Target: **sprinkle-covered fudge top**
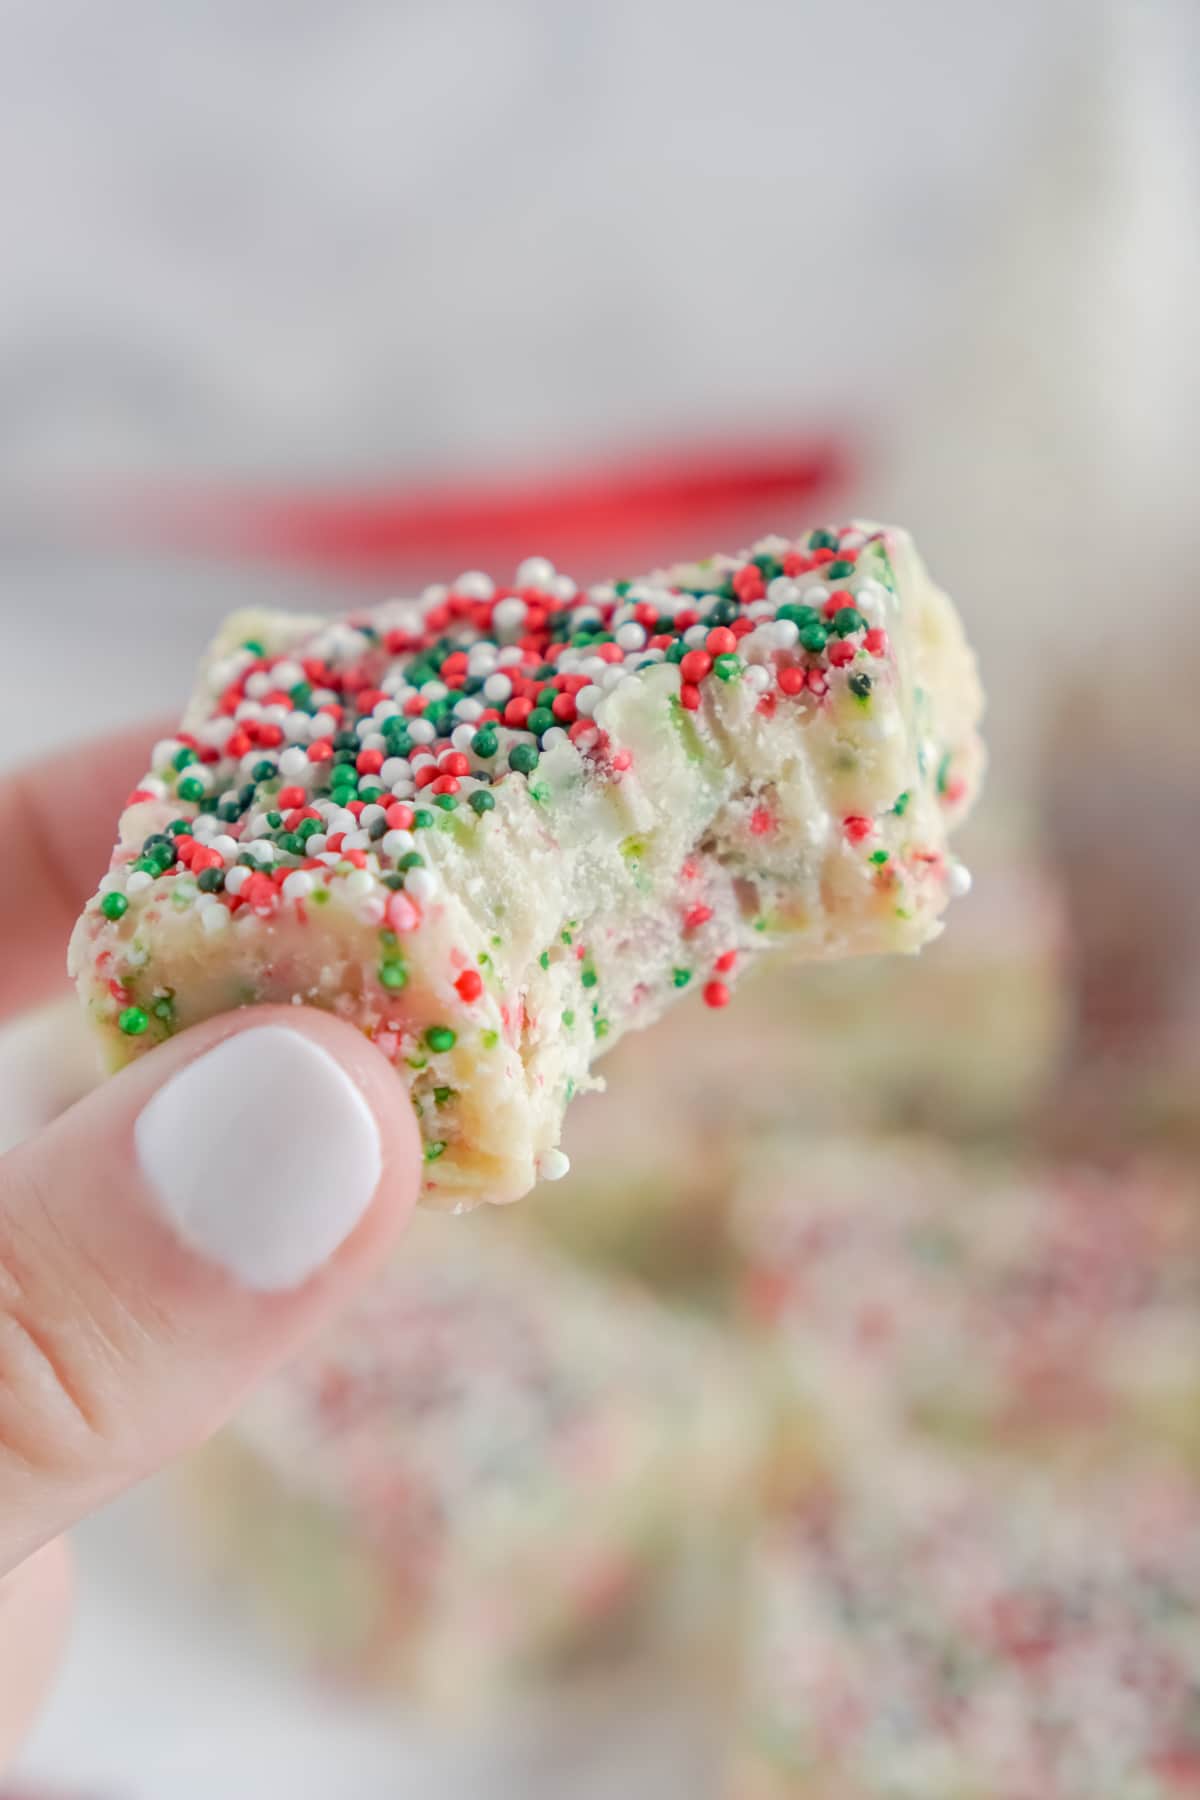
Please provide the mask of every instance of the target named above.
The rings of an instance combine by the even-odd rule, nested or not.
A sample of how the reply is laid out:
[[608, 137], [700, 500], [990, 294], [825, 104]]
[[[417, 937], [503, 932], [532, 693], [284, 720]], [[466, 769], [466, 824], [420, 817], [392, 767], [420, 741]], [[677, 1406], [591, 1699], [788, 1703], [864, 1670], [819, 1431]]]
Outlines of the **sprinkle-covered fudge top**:
[[[817, 528], [795, 542], [772, 538], [743, 560], [720, 556], [649, 580], [603, 583], [584, 590], [542, 558], [529, 558], [508, 587], [475, 570], [426, 591], [419, 602], [397, 601], [315, 628], [299, 654], [247, 638], [211, 668], [211, 710], [154, 748], [151, 769], [129, 802], [179, 800], [180, 816], [145, 839], [121, 889], [100, 896], [105, 916], [118, 920], [134, 894], [162, 876], [191, 876], [201, 892], [267, 914], [285, 897], [303, 898], [334, 859], [379, 868], [387, 886], [421, 896], [427, 883], [420, 834], [436, 822], [435, 809], [487, 814], [499, 783], [523, 781], [537, 798], [539, 763], [547, 749], [568, 740], [603, 773], [620, 775], [621, 750], [613, 754], [592, 717], [600, 700], [624, 679], [660, 662], [679, 666], [678, 706], [696, 712], [707, 683], [747, 682], [761, 710], [820, 706], [840, 670], [849, 690], [866, 702], [889, 643], [880, 615], [889, 577], [884, 532], [850, 526]], [[949, 806], [962, 800], [964, 783], [947, 759], [936, 780]], [[743, 643], [752, 633], [761, 652], [766, 625], [774, 657], [748, 659]]]

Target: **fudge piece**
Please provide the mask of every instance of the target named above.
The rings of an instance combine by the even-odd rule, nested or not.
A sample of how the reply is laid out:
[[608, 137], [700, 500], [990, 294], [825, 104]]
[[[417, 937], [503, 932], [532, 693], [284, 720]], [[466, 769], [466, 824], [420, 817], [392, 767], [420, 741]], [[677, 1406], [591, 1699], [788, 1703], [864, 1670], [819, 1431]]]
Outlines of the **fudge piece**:
[[160, 743], [123, 817], [111, 868], [73, 936], [71, 966], [113, 1066], [203, 1017], [248, 1003], [304, 1001], [343, 1014], [378, 1044], [410, 1091], [426, 1142], [425, 1199], [447, 1208], [514, 1199], [566, 1167], [558, 1142], [566, 1102], [590, 1083], [594, 1057], [692, 988], [718, 1008], [750, 953], [775, 944], [810, 960], [921, 948], [966, 874], [947, 852], [947, 831], [969, 807], [981, 770], [979, 682], [956, 615], [901, 532], [856, 524], [582, 592], [539, 559], [522, 566], [511, 589], [473, 572], [415, 602], [392, 602], [337, 622], [250, 613], [233, 618], [215, 645], [179, 734]]
[[753, 1561], [744, 1713], [726, 1800], [1134, 1800], [1179, 1800], [1200, 1791], [1200, 1489], [1193, 1475], [1149, 1458], [1094, 1485], [1063, 1487], [1030, 1472], [972, 1476], [900, 1457], [863, 1480], [766, 1527]]
[[743, 1309], [769, 1342], [784, 1425], [778, 1452], [784, 1489], [802, 1488], [819, 1469], [878, 1460], [881, 1445], [904, 1437], [972, 1458], [1120, 1460], [1130, 1438], [1148, 1430], [1183, 1454], [1194, 1454], [1200, 1413], [1200, 1196], [1193, 1167], [1147, 1163], [1112, 1172], [1072, 1166], [1022, 1169], [918, 1140], [819, 1143], [783, 1137], [751, 1159], [737, 1204], [736, 1230], [744, 1258]]
[[400, 1691], [427, 1704], [469, 1707], [542, 1678], [574, 1673], [640, 1647], [691, 1655], [688, 1645], [713, 1636], [759, 1439], [736, 1353], [635, 1290], [597, 1282], [546, 1254], [502, 1244], [487, 1226], [425, 1217], [414, 1228], [399, 1260], [324, 1340], [252, 1396], [235, 1423], [191, 1465], [192, 1506], [224, 1567], [306, 1658], [341, 1680]]

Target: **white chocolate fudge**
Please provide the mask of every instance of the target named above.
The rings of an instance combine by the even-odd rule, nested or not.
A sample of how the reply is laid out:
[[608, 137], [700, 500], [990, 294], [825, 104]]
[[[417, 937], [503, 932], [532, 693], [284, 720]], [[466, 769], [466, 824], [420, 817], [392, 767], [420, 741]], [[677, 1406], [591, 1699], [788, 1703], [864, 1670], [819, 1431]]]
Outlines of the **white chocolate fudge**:
[[631, 1288], [591, 1280], [551, 1256], [503, 1246], [480, 1222], [460, 1227], [427, 1215], [411, 1231], [404, 1254], [319, 1343], [256, 1392], [230, 1428], [193, 1462], [189, 1492], [215, 1559], [302, 1656], [332, 1677], [457, 1710], [652, 1647], [689, 1658], [691, 1637], [712, 1632], [725, 1587], [711, 1572], [724, 1564], [749, 1481], [758, 1438], [735, 1352]]
[[1028, 1470], [973, 1474], [893, 1455], [866, 1479], [766, 1528], [753, 1561], [744, 1715], [725, 1800], [1135, 1800], [1185, 1800], [1200, 1783], [1200, 1734], [1195, 1705], [1200, 1676], [1200, 1486], [1193, 1475], [1148, 1455], [1094, 1483], [1062, 1486]]
[[235, 615], [216, 641], [178, 734], [160, 743], [122, 818], [111, 867], [73, 936], [70, 965], [114, 1067], [201, 1018], [253, 1003], [303, 1001], [354, 1021], [392, 1063], [415, 1105], [425, 1142], [424, 1199], [443, 1208], [513, 1200], [566, 1166], [558, 1142], [567, 1101], [594, 1081], [593, 1060], [628, 1030], [649, 1024], [690, 988], [719, 1008], [744, 962], [772, 945], [809, 960], [921, 949], [965, 879], [946, 842], [979, 785], [981, 691], [958, 618], [902, 532], [857, 523], [582, 592], [539, 558], [524, 564], [508, 589], [473, 571], [415, 601], [393, 601], [336, 622], [263, 613]]

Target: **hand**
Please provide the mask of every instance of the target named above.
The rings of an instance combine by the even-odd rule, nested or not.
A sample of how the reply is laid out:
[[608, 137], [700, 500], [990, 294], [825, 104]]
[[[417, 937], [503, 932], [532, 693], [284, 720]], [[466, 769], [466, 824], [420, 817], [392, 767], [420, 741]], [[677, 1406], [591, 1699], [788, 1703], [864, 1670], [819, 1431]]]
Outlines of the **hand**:
[[[0, 1769], [15, 1746], [52, 1674], [68, 1615], [70, 1570], [59, 1534], [82, 1516], [213, 1431], [245, 1390], [333, 1312], [390, 1247], [415, 1202], [421, 1163], [416, 1124], [387, 1064], [351, 1026], [310, 1009], [261, 1008], [207, 1022], [144, 1056], [0, 1162]], [[6, 848], [6, 878], [0, 886], [0, 1018], [62, 987], [66, 942], [74, 918], [106, 864], [112, 827], [155, 733], [149, 728], [65, 755], [0, 783], [0, 840]]]

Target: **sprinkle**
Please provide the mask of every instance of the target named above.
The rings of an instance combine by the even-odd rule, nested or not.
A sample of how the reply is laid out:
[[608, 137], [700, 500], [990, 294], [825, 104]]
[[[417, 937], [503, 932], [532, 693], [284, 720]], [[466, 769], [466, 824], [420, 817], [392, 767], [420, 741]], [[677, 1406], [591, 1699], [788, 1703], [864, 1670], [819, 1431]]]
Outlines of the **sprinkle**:
[[430, 1050], [439, 1054], [447, 1052], [454, 1048], [457, 1041], [457, 1034], [449, 1027], [442, 1025], [436, 1025], [427, 1029], [424, 1035], [424, 1041]]
[[119, 1014], [118, 1021], [119, 1029], [128, 1036], [141, 1036], [148, 1029], [149, 1017], [141, 1007], [130, 1005]]
[[480, 997], [483, 991], [483, 982], [479, 973], [475, 970], [466, 970], [458, 976], [454, 985], [461, 999], [466, 1003], [472, 1003]]
[[722, 1008], [729, 1004], [731, 997], [730, 989], [725, 983], [717, 980], [711, 980], [705, 986], [703, 992], [704, 1001], [710, 1008]]
[[542, 1179], [552, 1182], [560, 1180], [568, 1173], [571, 1165], [569, 1157], [559, 1148], [551, 1148], [543, 1153], [538, 1166], [538, 1173]]
[[129, 903], [125, 895], [115, 891], [104, 895], [100, 903], [100, 910], [107, 919], [113, 922], [118, 921], [127, 912]]

